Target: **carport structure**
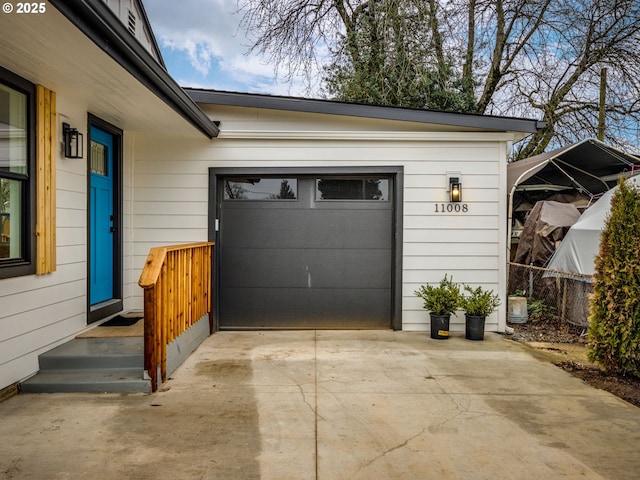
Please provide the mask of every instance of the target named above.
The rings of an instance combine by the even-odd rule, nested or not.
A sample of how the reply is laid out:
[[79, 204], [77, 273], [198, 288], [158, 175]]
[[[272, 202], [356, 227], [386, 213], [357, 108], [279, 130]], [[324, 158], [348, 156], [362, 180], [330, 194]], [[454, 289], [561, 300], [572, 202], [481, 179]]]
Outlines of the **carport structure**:
[[[607, 191], [616, 185], [620, 177], [625, 178], [634, 174], [640, 167], [640, 158], [620, 150], [594, 138], [589, 138], [576, 143], [509, 164], [507, 168], [507, 181], [509, 192], [509, 219], [524, 223], [525, 216], [533, 207], [537, 200], [554, 200], [566, 203], [574, 203], [579, 208], [585, 208]], [[510, 220], [510, 235], [514, 224]]]

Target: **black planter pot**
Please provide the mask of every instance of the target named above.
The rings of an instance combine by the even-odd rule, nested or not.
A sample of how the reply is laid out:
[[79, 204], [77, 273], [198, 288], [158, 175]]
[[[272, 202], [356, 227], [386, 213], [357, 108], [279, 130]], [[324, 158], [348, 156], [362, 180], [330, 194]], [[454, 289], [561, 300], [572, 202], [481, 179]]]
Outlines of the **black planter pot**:
[[484, 338], [485, 316], [477, 316], [465, 314], [465, 338], [471, 340], [483, 340]]
[[436, 315], [430, 312], [431, 326], [431, 339], [448, 339], [449, 335], [450, 315]]

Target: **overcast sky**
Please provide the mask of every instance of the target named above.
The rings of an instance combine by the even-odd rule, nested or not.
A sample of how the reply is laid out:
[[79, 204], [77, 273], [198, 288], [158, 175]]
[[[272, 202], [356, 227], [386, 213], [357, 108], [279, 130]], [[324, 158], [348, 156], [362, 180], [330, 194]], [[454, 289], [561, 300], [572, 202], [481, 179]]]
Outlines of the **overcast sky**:
[[230, 91], [301, 96], [303, 87], [276, 82], [273, 65], [268, 65], [259, 57], [246, 55], [249, 43], [243, 32], [237, 27], [242, 16], [233, 13], [236, 7], [236, 0], [147, 0], [144, 4], [168, 70], [182, 87], [210, 88]]

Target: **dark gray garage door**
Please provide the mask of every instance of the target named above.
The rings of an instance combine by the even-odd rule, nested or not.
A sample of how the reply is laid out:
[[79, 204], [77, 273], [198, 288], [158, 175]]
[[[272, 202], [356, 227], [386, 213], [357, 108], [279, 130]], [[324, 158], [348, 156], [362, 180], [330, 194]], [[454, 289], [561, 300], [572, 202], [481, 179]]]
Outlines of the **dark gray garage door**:
[[352, 177], [241, 176], [220, 178], [218, 182], [219, 228], [218, 246], [219, 258], [219, 328], [391, 328], [393, 221], [393, 178], [364, 176]]

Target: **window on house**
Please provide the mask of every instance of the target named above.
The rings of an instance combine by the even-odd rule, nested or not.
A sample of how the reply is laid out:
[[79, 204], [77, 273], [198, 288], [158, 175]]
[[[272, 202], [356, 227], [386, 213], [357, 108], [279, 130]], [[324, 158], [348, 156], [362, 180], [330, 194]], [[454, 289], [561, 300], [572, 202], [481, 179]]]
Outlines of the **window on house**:
[[32, 184], [33, 156], [32, 140], [33, 130], [32, 126], [33, 110], [34, 86], [0, 67], [0, 278], [33, 273], [33, 243], [32, 238], [35, 221], [31, 213], [35, 191]]
[[229, 178], [224, 180], [224, 200], [264, 200], [274, 201], [281, 200], [296, 200], [298, 187], [296, 178]]
[[379, 201], [389, 201], [389, 180], [385, 178], [377, 178], [362, 177], [358, 178], [320, 178], [316, 179], [316, 200], [344, 200]]

